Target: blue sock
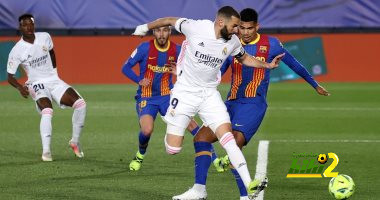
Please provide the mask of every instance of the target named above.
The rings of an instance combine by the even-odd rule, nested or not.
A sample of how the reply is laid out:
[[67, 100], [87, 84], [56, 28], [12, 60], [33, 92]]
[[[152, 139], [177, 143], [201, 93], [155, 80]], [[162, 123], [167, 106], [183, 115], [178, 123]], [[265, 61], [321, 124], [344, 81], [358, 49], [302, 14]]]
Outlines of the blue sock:
[[[195, 162], [195, 183], [198, 184], [206, 185], [208, 170], [211, 164], [211, 156], [206, 154], [204, 155], [200, 155], [198, 156], [196, 155]], [[196, 153], [207, 151], [205, 152], [209, 152], [211, 155], [211, 147], [212, 147], [211, 143], [205, 142], [196, 142], [194, 143], [195, 153], [198, 154]]]
[[212, 154], [211, 159], [212, 163], [217, 157], [217, 153], [216, 155], [213, 145], [211, 147], [211, 152]]
[[141, 131], [139, 134], [139, 152], [144, 155], [148, 146], [148, 143], [150, 139], [150, 136], [148, 136], [144, 135]]
[[195, 136], [199, 130], [199, 126], [198, 126], [192, 130], [191, 133], [194, 137]]
[[236, 169], [231, 168], [231, 172], [232, 172], [235, 178], [238, 188], [239, 188], [240, 196], [245, 196], [249, 195], [247, 193], [247, 191], [243, 182], [241, 179], [240, 175], [239, 174]]

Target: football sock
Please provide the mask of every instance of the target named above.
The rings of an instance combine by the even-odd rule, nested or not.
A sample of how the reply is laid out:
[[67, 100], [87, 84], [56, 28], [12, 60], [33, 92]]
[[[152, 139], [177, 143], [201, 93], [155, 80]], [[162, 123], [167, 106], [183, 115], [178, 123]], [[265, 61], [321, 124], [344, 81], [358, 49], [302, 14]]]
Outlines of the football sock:
[[72, 125], [73, 129], [72, 136], [72, 142], [77, 143], [79, 142], [80, 135], [83, 127], [84, 125], [86, 114], [86, 102], [83, 100], [85, 99], [78, 99], [78, 100], [74, 102], [73, 106], [74, 110], [72, 117]]
[[195, 136], [199, 130], [199, 126], [198, 126], [192, 130], [191, 133], [194, 137]]
[[41, 112], [40, 128], [40, 132], [43, 150], [43, 154], [44, 153], [50, 152], [51, 136], [52, 130], [52, 124], [51, 122], [53, 113], [53, 109], [51, 108], [44, 108]]
[[241, 197], [249, 195], [247, 193], [247, 192], [246, 188], [240, 177], [240, 176], [236, 169], [232, 168], [231, 167], [231, 171], [235, 178], [237, 185], [239, 189], [240, 195]]
[[236, 169], [240, 176], [246, 188], [247, 188], [249, 184], [252, 180], [250, 176], [245, 158], [241, 151], [237, 145], [233, 135], [231, 132], [227, 132], [221, 137], [219, 142], [226, 151], [229, 157], [231, 163], [235, 169]]
[[209, 167], [210, 167], [211, 163], [211, 147], [212, 147], [211, 143], [205, 142], [195, 142], [194, 145], [196, 157], [195, 158], [195, 184], [197, 184], [206, 185], [206, 181]]
[[211, 156], [211, 160], [212, 162], [217, 158], [217, 154], [215, 152], [213, 145], [211, 145], [211, 149], [210, 150], [212, 154]]
[[148, 143], [150, 139], [150, 136], [148, 136], [144, 135], [141, 131], [139, 134], [139, 150], [140, 154], [144, 155], [148, 146]]

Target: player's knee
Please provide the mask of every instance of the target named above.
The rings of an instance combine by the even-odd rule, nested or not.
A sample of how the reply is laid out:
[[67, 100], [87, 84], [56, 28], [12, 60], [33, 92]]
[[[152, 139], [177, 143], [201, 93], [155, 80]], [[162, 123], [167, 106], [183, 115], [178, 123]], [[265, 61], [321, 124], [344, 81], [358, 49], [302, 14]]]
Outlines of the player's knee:
[[85, 109], [86, 107], [86, 103], [84, 99], [81, 98], [77, 100], [73, 103], [72, 107], [75, 109]]
[[143, 134], [146, 136], [150, 136], [152, 134], [153, 130], [153, 126], [149, 125], [146, 125], [142, 127], [141, 128], [142, 135]]
[[164, 140], [166, 151], [168, 154], [173, 155], [180, 153], [180, 152], [182, 148], [183, 147], [176, 145], [176, 147], [173, 141], [172, 143], [172, 141], [168, 139], [167, 135], [166, 134]]
[[41, 110], [40, 114], [44, 116], [53, 116], [53, 109], [51, 108], [45, 108]]
[[180, 153], [180, 152], [182, 148], [183, 147], [174, 147], [167, 144], [166, 145], [166, 152], [170, 155], [174, 155]]

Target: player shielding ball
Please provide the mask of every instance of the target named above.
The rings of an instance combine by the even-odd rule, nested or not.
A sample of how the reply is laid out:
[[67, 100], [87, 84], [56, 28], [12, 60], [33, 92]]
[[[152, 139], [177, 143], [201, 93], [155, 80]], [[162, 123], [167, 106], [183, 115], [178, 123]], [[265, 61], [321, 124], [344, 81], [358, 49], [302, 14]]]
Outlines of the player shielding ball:
[[[138, 136], [139, 146], [136, 154], [129, 165], [129, 169], [132, 171], [140, 170], [154, 129], [154, 122], [159, 111], [162, 116], [165, 116], [168, 106], [169, 108], [170, 91], [173, 87], [173, 76], [170, 68], [166, 66], [168, 64], [177, 60], [180, 50], [180, 46], [169, 40], [171, 33], [171, 26], [165, 26], [153, 29], [153, 33], [154, 39], [147, 42], [143, 42], [136, 48], [122, 68], [122, 71], [124, 75], [139, 85], [135, 96], [136, 102], [136, 109], [139, 120], [140, 130]], [[196, 122], [192, 120], [187, 129], [193, 136], [198, 132], [199, 128]], [[217, 170], [223, 171], [219, 164], [221, 160], [213, 153], [214, 157], [214, 161]], [[139, 66], [139, 76], [131, 69], [138, 64]]]
[[[231, 55], [235, 57], [241, 62], [250, 67], [265, 68], [273, 68], [277, 67], [280, 60], [283, 56], [283, 54], [276, 56], [271, 63], [263, 62], [246, 53], [239, 40], [236, 35], [238, 26], [240, 22], [240, 16], [238, 12], [228, 5], [218, 10], [215, 21], [205, 20], [195, 20], [183, 18], [168, 17], [159, 19], [150, 23], [138, 26], [135, 31], [134, 35], [144, 36], [148, 30], [167, 25], [175, 26], [176, 30], [182, 33], [186, 36], [186, 40], [183, 42], [181, 52], [178, 59], [178, 79], [172, 91], [170, 99], [170, 106], [164, 118], [167, 124], [167, 129], [165, 139], [165, 146], [169, 154], [176, 154], [181, 151], [184, 134], [184, 131], [192, 118], [198, 113], [205, 126], [210, 127], [229, 156], [232, 164], [236, 168], [244, 183], [250, 196], [251, 196], [257, 191], [258, 181], [252, 181], [245, 159], [232, 134], [230, 119], [225, 105], [217, 89], [220, 82], [220, 69], [225, 60]], [[175, 199], [204, 199], [208, 197], [205, 189], [205, 185], [197, 184], [187, 193], [172, 198]], [[203, 146], [195, 148], [197, 154], [204, 154]]]
[[[8, 78], [8, 82], [19, 91], [22, 96], [26, 98], [30, 95], [35, 102], [37, 109], [41, 116], [40, 127], [40, 132], [42, 143], [42, 161], [53, 161], [50, 145], [52, 134], [52, 122], [53, 110], [52, 101], [54, 100], [61, 108], [72, 107], [74, 110], [72, 118], [72, 137], [69, 144], [76, 156], [80, 158], [85, 157], [81, 149], [79, 141], [80, 135], [85, 122], [86, 110], [86, 102], [72, 87], [60, 79], [57, 72], [55, 55], [52, 40], [49, 34], [45, 32], [35, 32], [35, 21], [33, 16], [29, 14], [25, 14], [19, 17], [19, 27], [22, 37], [12, 49], [9, 55], [7, 66]], [[13, 77], [20, 65], [29, 77], [25, 85], [22, 85]]]

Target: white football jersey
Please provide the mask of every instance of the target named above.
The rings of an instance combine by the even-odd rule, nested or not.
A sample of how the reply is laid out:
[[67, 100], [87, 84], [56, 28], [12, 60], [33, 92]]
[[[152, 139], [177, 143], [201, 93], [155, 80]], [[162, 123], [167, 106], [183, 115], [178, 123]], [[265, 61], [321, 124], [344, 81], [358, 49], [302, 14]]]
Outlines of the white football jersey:
[[221, 74], [220, 69], [225, 60], [231, 55], [234, 56], [245, 52], [237, 36], [233, 35], [231, 39], [227, 41], [222, 38], [216, 39], [214, 28], [214, 23], [209, 20], [196, 20], [181, 18], [176, 21], [175, 26], [176, 30], [182, 33], [186, 36], [186, 40], [182, 44], [181, 52], [178, 58], [177, 65], [179, 70], [177, 82], [189, 86], [212, 87], [217, 87], [221, 79]]
[[7, 66], [7, 72], [11, 74], [15, 74], [19, 66], [22, 66], [27, 74], [28, 78], [28, 83], [32, 83], [36, 81], [45, 82], [57, 80], [60, 80], [57, 73], [57, 69], [53, 67], [51, 58], [49, 52], [53, 47], [53, 43], [51, 38], [49, 34], [45, 32], [35, 32], [35, 39], [33, 44], [29, 43], [25, 41], [21, 38], [12, 49], [9, 55]]

